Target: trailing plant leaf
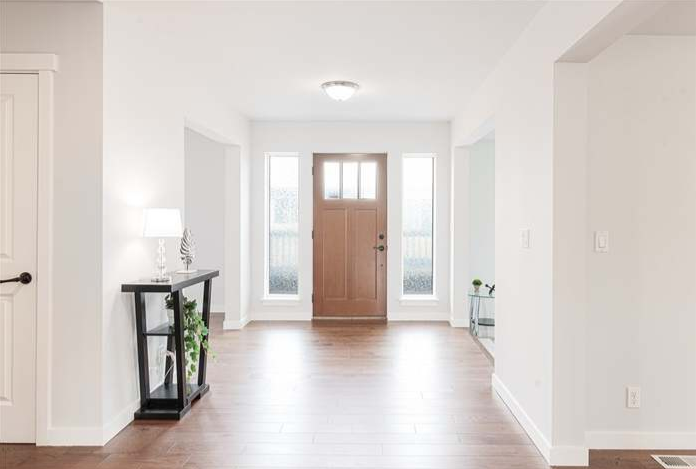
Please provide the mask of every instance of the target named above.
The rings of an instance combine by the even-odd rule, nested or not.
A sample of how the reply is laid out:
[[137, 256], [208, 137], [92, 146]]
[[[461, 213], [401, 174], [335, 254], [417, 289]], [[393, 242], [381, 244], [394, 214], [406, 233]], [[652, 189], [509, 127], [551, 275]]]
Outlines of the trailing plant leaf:
[[[209, 330], [205, 325], [202, 316], [197, 310], [197, 304], [196, 300], [189, 300], [183, 296], [183, 301], [184, 319], [183, 323], [184, 335], [184, 350], [187, 366], [187, 380], [190, 380], [196, 373], [200, 356], [200, 351], [201, 345], [207, 353], [210, 353], [208, 339]], [[167, 295], [165, 299], [166, 309], [174, 309], [174, 301], [171, 295]]]

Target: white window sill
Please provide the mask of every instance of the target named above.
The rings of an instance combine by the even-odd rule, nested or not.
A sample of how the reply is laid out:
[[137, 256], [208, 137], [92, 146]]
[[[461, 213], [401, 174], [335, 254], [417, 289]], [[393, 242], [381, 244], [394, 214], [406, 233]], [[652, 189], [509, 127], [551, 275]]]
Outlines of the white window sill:
[[296, 295], [273, 295], [261, 298], [261, 302], [263, 305], [274, 306], [294, 306], [298, 305], [301, 301], [300, 297]]
[[439, 306], [439, 299], [437, 296], [425, 295], [421, 296], [417, 295], [411, 295], [407, 296], [402, 296], [400, 299], [400, 305], [405, 306]]

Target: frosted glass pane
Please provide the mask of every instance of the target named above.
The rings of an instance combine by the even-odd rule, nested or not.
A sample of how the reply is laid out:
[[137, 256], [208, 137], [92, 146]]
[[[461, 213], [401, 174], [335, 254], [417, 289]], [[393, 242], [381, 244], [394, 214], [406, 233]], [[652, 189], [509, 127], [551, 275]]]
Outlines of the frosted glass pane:
[[298, 222], [299, 212], [299, 157], [285, 156], [270, 156], [269, 161], [269, 239], [268, 280], [269, 294], [298, 294], [298, 264], [299, 226]]
[[342, 180], [343, 184], [342, 191], [342, 198], [347, 199], [356, 199], [358, 196], [358, 162], [343, 162], [343, 171]]
[[324, 162], [323, 172], [324, 174], [324, 199], [336, 199], [340, 198], [340, 163], [336, 162]]
[[362, 162], [360, 165], [360, 199], [376, 199], [376, 176], [377, 166], [376, 162]]
[[403, 159], [403, 195], [403, 238], [402, 242], [403, 260], [403, 294], [408, 295], [433, 295], [433, 162], [433, 158], [427, 157], [408, 157]]

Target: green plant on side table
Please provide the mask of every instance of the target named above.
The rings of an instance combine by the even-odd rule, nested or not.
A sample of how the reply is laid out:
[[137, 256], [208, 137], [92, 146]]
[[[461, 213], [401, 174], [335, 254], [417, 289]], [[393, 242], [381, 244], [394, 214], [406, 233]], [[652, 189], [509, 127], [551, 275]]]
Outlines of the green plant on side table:
[[[192, 379], [196, 372], [200, 355], [200, 347], [202, 346], [206, 352], [212, 354], [207, 337], [209, 333], [208, 329], [205, 325], [201, 314], [197, 313], [197, 304], [196, 300], [189, 300], [183, 296], [184, 322], [184, 350], [186, 359], [187, 367], [186, 371], [188, 380]], [[172, 296], [168, 295], [165, 299], [167, 309], [173, 310], [174, 304]]]
[[480, 293], [479, 292], [480, 287], [483, 283], [480, 279], [476, 278], [474, 280], [473, 278], [472, 284], [474, 288], [474, 292], [476, 293]]

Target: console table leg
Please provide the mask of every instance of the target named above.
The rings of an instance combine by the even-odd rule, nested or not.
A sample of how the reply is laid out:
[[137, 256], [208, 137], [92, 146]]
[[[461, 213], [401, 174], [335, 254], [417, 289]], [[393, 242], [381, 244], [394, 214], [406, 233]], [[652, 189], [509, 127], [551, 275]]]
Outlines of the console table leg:
[[[167, 354], [165, 361], [165, 376], [164, 383], [168, 386], [172, 384], [173, 380], [173, 376], [174, 372], [173, 361], [170, 355]], [[167, 336], [167, 341], [166, 348], [167, 352], [171, 352], [174, 351], [174, 344], [173, 339], [171, 335]]]
[[[211, 279], [204, 281], [202, 315], [202, 319], [207, 329], [210, 327], [210, 314], [211, 292]], [[200, 352], [198, 370], [198, 385], [202, 386], [206, 381], [207, 352], [201, 345]], [[204, 336], [201, 341], [208, 341], [209, 335]]]
[[186, 361], [184, 341], [184, 322], [183, 299], [183, 294], [180, 289], [179, 291], [172, 293], [173, 301], [174, 321], [175, 333], [174, 337], [175, 345], [177, 381], [177, 405], [180, 410], [186, 407], [188, 401], [187, 390], [187, 384]]
[[146, 309], [144, 296], [139, 292], [135, 292], [135, 309], [137, 341], [138, 350], [139, 378], [140, 395], [141, 407], [146, 407], [150, 395], [149, 372], [149, 359], [147, 342], [148, 338], [144, 335], [146, 331]]

